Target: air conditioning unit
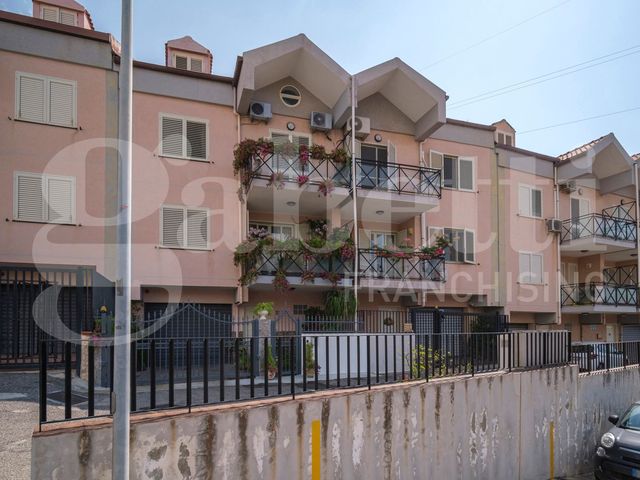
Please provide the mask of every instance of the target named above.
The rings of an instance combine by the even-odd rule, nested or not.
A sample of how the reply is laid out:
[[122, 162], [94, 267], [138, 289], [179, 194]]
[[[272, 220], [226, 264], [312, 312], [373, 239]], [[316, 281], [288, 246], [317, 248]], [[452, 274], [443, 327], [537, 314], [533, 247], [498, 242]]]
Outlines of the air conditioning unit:
[[547, 228], [549, 233], [561, 233], [562, 229], [562, 220], [556, 219], [547, 219], [546, 222]]
[[[355, 137], [363, 141], [370, 133], [370, 119], [366, 117], [355, 116], [355, 127], [354, 129]], [[349, 118], [345, 128], [347, 132], [351, 130], [351, 118]]]
[[310, 119], [310, 125], [312, 130], [317, 131], [324, 131], [322, 132], [330, 131], [332, 127], [332, 116], [330, 113], [320, 112], [311, 112]]
[[268, 121], [272, 118], [271, 105], [270, 103], [262, 102], [253, 102], [250, 104], [249, 111], [250, 117], [257, 120]]
[[559, 187], [561, 191], [567, 193], [571, 193], [575, 192], [577, 188], [575, 180], [570, 180], [560, 184]]

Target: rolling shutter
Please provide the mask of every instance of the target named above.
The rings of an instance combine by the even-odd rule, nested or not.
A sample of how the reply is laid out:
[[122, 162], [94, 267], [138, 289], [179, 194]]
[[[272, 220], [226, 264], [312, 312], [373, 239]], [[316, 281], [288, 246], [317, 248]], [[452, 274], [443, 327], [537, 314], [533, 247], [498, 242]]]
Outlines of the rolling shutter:
[[186, 246], [190, 248], [200, 248], [204, 249], [207, 248], [208, 242], [208, 215], [206, 210], [187, 209], [187, 233]]
[[73, 223], [74, 210], [73, 205], [73, 180], [68, 178], [56, 178], [47, 178], [47, 217], [48, 221], [58, 223]]
[[206, 124], [200, 122], [186, 121], [187, 152], [187, 156], [191, 158], [202, 159], [207, 159], [207, 133]]
[[172, 156], [183, 156], [183, 120], [178, 118], [162, 117], [162, 154]]
[[49, 102], [50, 122], [54, 124], [69, 126], [74, 126], [75, 122], [74, 115], [74, 84], [66, 83], [52, 80], [49, 84], [50, 88]]
[[18, 107], [18, 118], [25, 120], [40, 122], [45, 122], [45, 79], [21, 75], [18, 78], [19, 84]]
[[202, 60], [192, 58], [191, 61], [191, 70], [195, 72], [202, 72]]
[[54, 8], [50, 8], [46, 7], [43, 6], [41, 12], [42, 18], [45, 20], [49, 21], [58, 22], [58, 10]]
[[60, 10], [60, 16], [59, 20], [61, 24], [69, 25], [72, 26], [76, 26], [76, 13], [72, 11], [64, 10]]
[[162, 237], [161, 242], [163, 246], [172, 247], [182, 247], [184, 234], [183, 231], [183, 220], [184, 211], [182, 208], [170, 207], [163, 207], [161, 212], [162, 218]]
[[15, 216], [17, 220], [36, 221], [44, 221], [44, 191], [43, 180], [41, 176], [34, 175], [18, 174], [15, 181], [15, 187], [16, 191], [15, 196], [16, 200], [15, 211]]

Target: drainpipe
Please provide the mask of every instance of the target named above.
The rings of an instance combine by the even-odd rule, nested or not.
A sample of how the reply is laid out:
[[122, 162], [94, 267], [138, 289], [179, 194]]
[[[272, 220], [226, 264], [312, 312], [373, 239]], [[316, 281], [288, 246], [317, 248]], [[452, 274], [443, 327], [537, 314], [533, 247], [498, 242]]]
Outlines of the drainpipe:
[[353, 208], [354, 236], [355, 247], [357, 252], [354, 258], [354, 274], [353, 279], [354, 283], [353, 287], [355, 299], [354, 325], [356, 333], [358, 330], [358, 303], [359, 261], [359, 230], [357, 210], [357, 193], [355, 145], [355, 135], [356, 87], [356, 81], [355, 76], [351, 76], [351, 184]]
[[[561, 233], [559, 234], [555, 234], [556, 238], [556, 250], [557, 270], [556, 274], [557, 280], [557, 324], [560, 325], [562, 320], [561, 309], [561, 305], [562, 289], [561, 285], [562, 279], [561, 262], [560, 239]], [[559, 187], [557, 175], [557, 166], [554, 164], [554, 199], [555, 203], [554, 210], [554, 218], [559, 219], [560, 211], [560, 204]]]

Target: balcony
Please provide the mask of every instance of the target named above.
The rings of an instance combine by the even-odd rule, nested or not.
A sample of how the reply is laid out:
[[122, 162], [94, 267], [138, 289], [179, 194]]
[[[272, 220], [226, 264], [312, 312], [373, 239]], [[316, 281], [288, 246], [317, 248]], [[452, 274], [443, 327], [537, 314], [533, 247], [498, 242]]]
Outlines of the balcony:
[[405, 258], [390, 256], [381, 256], [378, 249], [358, 249], [360, 285], [366, 288], [373, 288], [377, 290], [386, 290], [393, 291], [398, 289], [435, 290], [441, 288], [442, 283], [446, 281], [444, 258], [422, 258], [418, 255], [409, 255]]
[[599, 253], [612, 254], [635, 248], [637, 239], [636, 221], [632, 218], [624, 218], [606, 214], [607, 210], [603, 210], [603, 213], [593, 213], [563, 221], [561, 236], [561, 251], [570, 256], [585, 256]]
[[574, 284], [566, 284], [561, 286], [561, 305], [563, 313], [627, 313], [636, 312], [638, 305], [638, 287], [635, 285], [622, 285], [597, 282]]

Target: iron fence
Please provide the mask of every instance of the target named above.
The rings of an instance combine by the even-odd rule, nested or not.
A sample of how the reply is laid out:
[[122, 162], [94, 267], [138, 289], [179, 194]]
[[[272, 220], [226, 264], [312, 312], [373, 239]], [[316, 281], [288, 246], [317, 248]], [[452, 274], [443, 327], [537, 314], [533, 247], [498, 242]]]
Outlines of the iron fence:
[[427, 281], [440, 282], [446, 281], [445, 270], [445, 262], [444, 258], [421, 259], [415, 256], [405, 258], [389, 256], [381, 256], [378, 250], [374, 249], [358, 249], [359, 263], [360, 274], [364, 277], [374, 278], [378, 279]]
[[[440, 378], [519, 369], [544, 368], [567, 364], [570, 359], [570, 333], [563, 331], [547, 332], [513, 332], [438, 334], [311, 334], [241, 338], [215, 338], [141, 339], [131, 343], [131, 409], [135, 412], [175, 408], [190, 408], [195, 406], [278, 396], [294, 397], [308, 392], [357, 387], [370, 388], [375, 385], [414, 380], [429, 381]], [[73, 391], [74, 344], [59, 340], [44, 340], [39, 351], [47, 351], [52, 343], [59, 343], [64, 359], [62, 371], [51, 371], [47, 355], [40, 355], [39, 424], [112, 414], [111, 393], [113, 387], [113, 347], [96, 341], [83, 343], [83, 359], [79, 374], [86, 380], [87, 390]], [[95, 381], [104, 373], [96, 370], [107, 368], [109, 383], [104, 387]]]
[[571, 347], [571, 358], [572, 362], [578, 365], [581, 372], [593, 372], [607, 370], [614, 368], [625, 368], [630, 365], [640, 365], [640, 342], [636, 341], [624, 341], [620, 342], [612, 342], [574, 343]]
[[350, 187], [351, 183], [350, 179], [351, 177], [350, 168], [347, 163], [337, 162], [332, 159], [310, 159], [301, 162], [297, 155], [294, 156], [275, 153], [264, 157], [254, 156], [254, 168], [252, 174], [252, 178], [271, 180], [273, 176], [277, 174], [281, 176], [282, 181], [289, 183], [299, 183], [301, 177], [307, 177], [306, 183], [314, 185], [318, 185], [327, 180], [332, 180], [335, 186], [346, 187]]
[[356, 184], [358, 188], [386, 191], [395, 193], [436, 197], [441, 199], [441, 171], [437, 169], [389, 162], [379, 162], [360, 159], [356, 159]]
[[[317, 278], [322, 278], [334, 276], [341, 278], [353, 272], [353, 262], [350, 260], [345, 260], [332, 254], [318, 254], [311, 256], [306, 255], [302, 252], [292, 252], [275, 250], [266, 252], [257, 263], [256, 270], [260, 275], [273, 276], [278, 272], [283, 271], [287, 276], [298, 277], [302, 277], [304, 281], [312, 282]], [[313, 277], [309, 277], [312, 273]]]
[[593, 213], [562, 221], [561, 243], [565, 243], [573, 240], [590, 237], [600, 237], [614, 240], [634, 242], [637, 240], [636, 222], [627, 218], [619, 218], [604, 214]]
[[616, 306], [638, 306], [638, 287], [634, 285], [617, 285], [599, 282], [590, 282], [592, 283], [570, 284], [561, 285], [561, 306], [597, 305]]

